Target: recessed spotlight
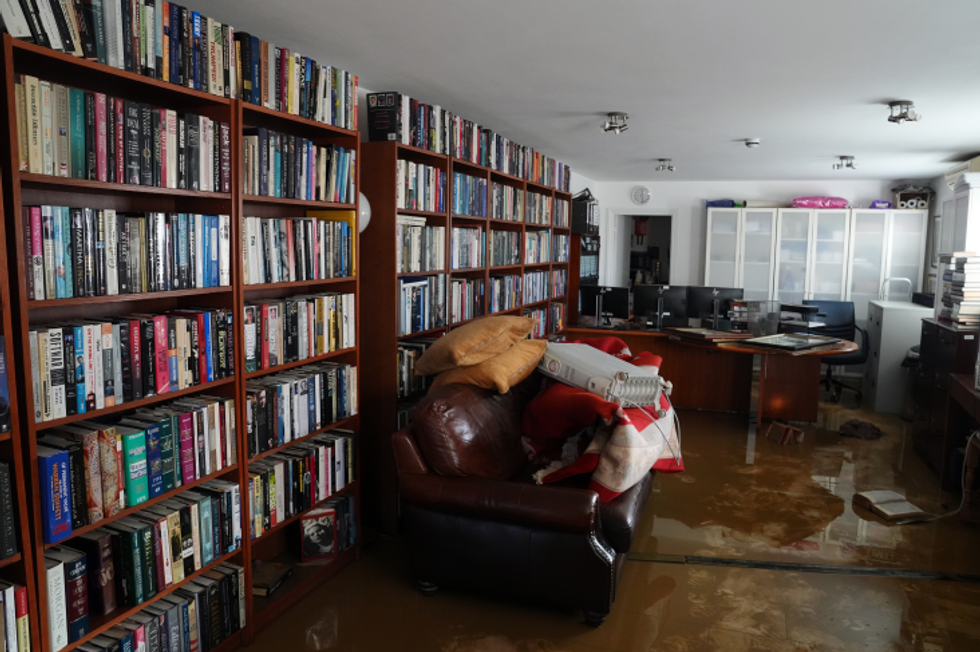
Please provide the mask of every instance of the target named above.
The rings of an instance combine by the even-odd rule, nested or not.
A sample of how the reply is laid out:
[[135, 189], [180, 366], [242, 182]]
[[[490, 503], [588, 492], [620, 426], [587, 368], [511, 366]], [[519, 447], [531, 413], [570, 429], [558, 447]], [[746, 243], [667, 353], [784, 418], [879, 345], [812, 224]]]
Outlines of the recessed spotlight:
[[607, 114], [609, 118], [603, 123], [602, 127], [603, 131], [608, 133], [611, 132], [618, 134], [628, 129], [628, 125], [626, 123], [628, 119], [628, 114], [621, 112], [612, 112]]
[[761, 143], [760, 139], [756, 138], [750, 138], [745, 140], [745, 146], [748, 148], [758, 148]]

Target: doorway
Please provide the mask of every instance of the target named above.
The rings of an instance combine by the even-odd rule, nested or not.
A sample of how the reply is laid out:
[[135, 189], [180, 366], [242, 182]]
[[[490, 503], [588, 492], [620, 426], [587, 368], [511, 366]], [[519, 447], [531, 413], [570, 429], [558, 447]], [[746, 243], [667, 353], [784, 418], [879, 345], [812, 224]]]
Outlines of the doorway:
[[672, 219], [671, 215], [626, 215], [627, 227], [624, 232], [629, 240], [627, 249], [629, 253], [629, 279], [630, 283], [653, 284], [670, 284], [671, 237]]

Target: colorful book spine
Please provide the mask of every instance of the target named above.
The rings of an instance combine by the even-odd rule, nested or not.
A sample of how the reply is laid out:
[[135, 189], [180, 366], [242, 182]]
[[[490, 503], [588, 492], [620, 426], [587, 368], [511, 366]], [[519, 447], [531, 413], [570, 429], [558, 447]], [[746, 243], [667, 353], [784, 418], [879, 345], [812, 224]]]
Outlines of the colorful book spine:
[[37, 449], [41, 493], [42, 523], [42, 534], [45, 543], [56, 543], [70, 537], [72, 533], [71, 518], [71, 508], [68, 478], [68, 452], [39, 445]]

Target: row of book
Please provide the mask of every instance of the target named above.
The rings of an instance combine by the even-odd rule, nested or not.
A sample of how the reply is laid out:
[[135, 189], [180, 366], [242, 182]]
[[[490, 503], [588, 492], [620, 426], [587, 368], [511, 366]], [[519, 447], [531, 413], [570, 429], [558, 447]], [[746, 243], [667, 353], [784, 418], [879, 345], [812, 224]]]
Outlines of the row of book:
[[548, 225], [552, 224], [552, 219], [554, 199], [553, 197], [530, 191], [526, 193], [526, 201], [525, 222], [529, 224]]
[[19, 170], [24, 172], [124, 184], [231, 193], [231, 137], [229, 124], [191, 113], [185, 113], [53, 83], [28, 75], [15, 81], [15, 97], [19, 150]]
[[415, 374], [415, 366], [418, 360], [434, 342], [435, 338], [419, 338], [412, 340], [399, 341], [397, 353], [397, 366], [398, 374], [397, 395], [399, 399], [408, 397], [427, 389], [432, 378]]
[[564, 331], [565, 326], [566, 304], [558, 302], [552, 302], [549, 306], [550, 313], [549, 324], [549, 334], [557, 334]]
[[164, 406], [141, 409], [111, 425], [86, 421], [43, 432], [38, 438], [38, 464], [42, 485], [43, 536], [46, 543], [54, 543], [70, 537], [74, 531], [112, 517], [124, 509], [136, 506], [235, 464], [237, 449], [234, 399], [203, 396], [183, 399]]
[[402, 159], [398, 159], [396, 165], [396, 209], [445, 212], [446, 173], [442, 170], [431, 166]]
[[251, 195], [329, 202], [350, 203], [355, 202], [356, 151], [335, 145], [318, 145], [307, 139], [289, 134], [277, 132], [260, 127], [244, 129], [242, 157], [244, 172], [243, 193]]
[[966, 327], [976, 327], [980, 322], [980, 257], [966, 252], [942, 257], [941, 262], [945, 264], [941, 284], [941, 305], [938, 319]]
[[245, 217], [243, 225], [244, 255], [243, 273], [245, 285], [319, 280], [354, 276], [355, 269], [353, 211], [322, 212], [312, 212], [309, 217], [279, 218]]
[[161, 395], [229, 377], [234, 374], [234, 329], [231, 310], [188, 309], [162, 315], [136, 314], [101, 323], [71, 322], [52, 324], [29, 332], [35, 422], [43, 422], [123, 404], [150, 396]]
[[567, 289], [567, 285], [568, 273], [567, 269], [551, 270], [551, 285], [550, 287], [551, 297], [562, 297], [566, 295]]
[[[495, 266], [520, 265], [521, 261], [521, 249], [522, 233], [513, 231], [509, 231], [491, 230], [489, 238], [489, 249], [490, 265]], [[531, 234], [529, 231], [529, 238]]]
[[551, 235], [549, 230], [534, 230], [528, 229], [526, 233], [524, 252], [524, 260], [525, 264], [538, 264], [551, 262]]
[[357, 130], [358, 77], [343, 70], [319, 64], [311, 59], [248, 34], [182, 6], [162, 0], [109, 0], [90, 2], [22, 2], [3, 3], [0, 9], [6, 31], [15, 37], [108, 66], [226, 98], [239, 98], [246, 102], [352, 130]]
[[456, 278], [451, 280], [449, 314], [450, 323], [454, 324], [483, 316], [484, 283], [483, 279]]
[[507, 275], [491, 276], [490, 281], [489, 310], [491, 314], [516, 308], [522, 305], [521, 291], [522, 279], [520, 275], [513, 274]]
[[518, 222], [524, 222], [524, 191], [509, 185], [492, 182], [490, 189], [490, 217], [493, 219]]
[[404, 277], [399, 279], [399, 335], [402, 336], [445, 326], [446, 276], [440, 275], [417, 277]]
[[571, 239], [569, 235], [563, 234], [555, 234], [553, 237], [553, 253], [552, 262], [558, 263], [569, 262], [569, 257], [570, 243]]
[[478, 227], [451, 227], [451, 250], [450, 254], [451, 268], [454, 270], [478, 268], [483, 266], [485, 242], [485, 232]]
[[429, 226], [424, 217], [398, 215], [396, 219], [396, 268], [399, 273], [412, 273], [445, 270], [445, 226]]
[[230, 285], [230, 216], [156, 212], [129, 214], [113, 210], [43, 205], [24, 207], [25, 251], [30, 273], [27, 277], [28, 297], [33, 300], [75, 298], [214, 287]]
[[302, 535], [302, 545], [300, 557], [303, 562], [334, 558], [355, 544], [357, 539], [355, 500], [354, 495], [343, 495], [327, 500], [323, 505], [300, 516]]
[[568, 192], [570, 184], [570, 167], [546, 156], [529, 147], [518, 144], [489, 129], [453, 114], [437, 105], [426, 104], [403, 93], [391, 91], [367, 94], [369, 141], [392, 141], [447, 155], [536, 183]]
[[522, 312], [522, 316], [527, 318], [534, 319], [535, 322], [529, 335], [532, 339], [538, 339], [546, 336], [547, 316], [547, 310], [541, 306], [541, 308], [525, 309]]
[[552, 224], [557, 227], [564, 228], [568, 228], [570, 225], [570, 219], [571, 209], [569, 201], [556, 197], [554, 201], [554, 210], [552, 220]]
[[247, 373], [304, 360], [328, 353], [353, 347], [356, 343], [354, 294], [327, 293], [319, 295], [298, 296], [279, 301], [245, 306], [245, 368]]
[[30, 608], [28, 600], [26, 587], [16, 583], [0, 580], [0, 647], [13, 652], [31, 652], [30, 627]]
[[529, 272], [525, 272], [523, 282], [523, 303], [528, 304], [537, 303], [545, 300], [550, 297], [550, 275], [548, 271], [533, 271]]
[[487, 180], [457, 172], [453, 175], [452, 214], [479, 217], [487, 217]]
[[250, 382], [246, 386], [246, 433], [248, 438], [250, 458], [301, 438], [357, 413], [358, 400], [357, 387], [357, 368], [349, 364], [326, 362], [303, 367]]
[[225, 507], [204, 489], [184, 493], [176, 498], [74, 539], [71, 544], [49, 547], [44, 554], [50, 650], [58, 651], [90, 634], [92, 619], [123, 609], [146, 604], [173, 585], [180, 586], [78, 648], [84, 652], [154, 650], [213, 649], [246, 623], [245, 569], [231, 562], [213, 563], [232, 549], [223, 538], [233, 516], [224, 512]]
[[355, 477], [354, 441], [350, 432], [336, 430], [317, 436], [249, 465], [249, 487], [252, 510], [250, 522], [250, 535], [253, 540], [288, 519], [307, 510], [345, 488]]

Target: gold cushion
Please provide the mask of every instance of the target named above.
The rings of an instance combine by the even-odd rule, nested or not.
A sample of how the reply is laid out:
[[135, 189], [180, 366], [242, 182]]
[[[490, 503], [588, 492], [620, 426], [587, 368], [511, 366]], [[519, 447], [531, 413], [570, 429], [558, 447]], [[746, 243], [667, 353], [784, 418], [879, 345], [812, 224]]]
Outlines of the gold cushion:
[[470, 384], [489, 389], [495, 388], [502, 394], [508, 392], [510, 388], [528, 377], [534, 370], [545, 352], [548, 342], [544, 340], [524, 340], [514, 344], [508, 349], [476, 365], [456, 367], [442, 373], [434, 379], [431, 390], [452, 383]]
[[428, 375], [440, 373], [461, 366], [476, 365], [508, 349], [516, 342], [526, 337], [534, 327], [536, 320], [531, 318], [512, 316], [492, 316], [478, 319], [453, 330], [433, 343], [417, 361], [415, 367], [416, 375]]

